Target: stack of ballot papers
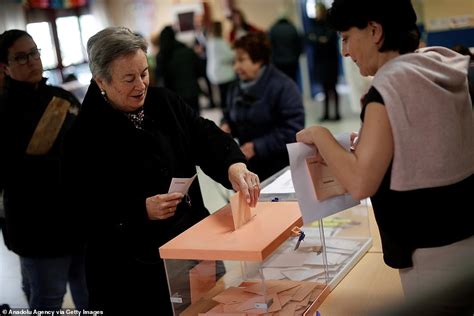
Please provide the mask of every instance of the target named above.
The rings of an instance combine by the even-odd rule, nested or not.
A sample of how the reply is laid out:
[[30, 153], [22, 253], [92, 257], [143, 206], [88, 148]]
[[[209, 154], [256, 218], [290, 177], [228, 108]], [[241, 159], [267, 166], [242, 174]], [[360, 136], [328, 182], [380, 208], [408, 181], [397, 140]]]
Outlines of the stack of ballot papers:
[[[238, 287], [231, 287], [212, 298], [218, 304], [206, 313], [201, 313], [198, 315], [206, 315], [210, 316], [227, 315], [239, 316], [252, 315], [274, 315], [285, 316], [302, 315], [306, 310], [319, 296], [323, 291], [326, 285], [313, 282], [303, 282], [280, 280], [269, 280], [264, 283], [266, 289], [267, 297], [266, 302], [263, 291], [263, 286], [261, 282], [244, 282]], [[256, 308], [256, 306], [267, 306], [267, 308]]]
[[285, 247], [281, 248], [264, 262], [263, 267], [263, 272], [265, 279], [280, 280], [323, 282], [326, 280], [325, 266], [327, 267], [328, 277], [331, 278], [343, 267], [345, 263], [361, 246], [360, 241], [351, 239], [330, 237], [325, 239], [326, 252], [322, 252], [322, 244], [319, 237], [311, 236], [307, 236], [301, 243], [297, 250], [294, 249], [297, 239], [290, 243]]

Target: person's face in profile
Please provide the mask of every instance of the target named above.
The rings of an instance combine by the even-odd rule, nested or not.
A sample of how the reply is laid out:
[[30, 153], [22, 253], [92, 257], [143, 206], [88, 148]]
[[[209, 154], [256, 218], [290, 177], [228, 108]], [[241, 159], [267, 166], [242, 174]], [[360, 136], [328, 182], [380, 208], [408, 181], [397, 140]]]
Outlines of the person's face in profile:
[[250, 57], [248, 53], [243, 49], [237, 48], [235, 51], [234, 70], [238, 75], [240, 80], [246, 81], [250, 81], [256, 79], [262, 64], [261, 62], [253, 62]]
[[365, 29], [360, 29], [356, 27], [351, 27], [348, 31], [341, 32], [342, 42], [342, 53], [344, 57], [350, 57], [358, 66], [362, 76], [373, 76], [378, 69], [377, 64], [378, 43], [380, 42], [380, 38], [376, 36], [376, 32], [370, 23]]
[[111, 81], [109, 82], [100, 78], [96, 78], [99, 87], [104, 91], [109, 102], [116, 108], [124, 112], [132, 112], [143, 106], [149, 84], [149, 78], [147, 58], [144, 52], [139, 49], [133, 53], [119, 57], [112, 62], [110, 66]]
[[12, 46], [8, 49], [8, 62], [5, 66], [4, 70], [6, 75], [17, 81], [25, 82], [35, 84], [41, 81], [43, 72], [43, 67], [39, 51], [33, 39], [25, 35], [16, 40]]

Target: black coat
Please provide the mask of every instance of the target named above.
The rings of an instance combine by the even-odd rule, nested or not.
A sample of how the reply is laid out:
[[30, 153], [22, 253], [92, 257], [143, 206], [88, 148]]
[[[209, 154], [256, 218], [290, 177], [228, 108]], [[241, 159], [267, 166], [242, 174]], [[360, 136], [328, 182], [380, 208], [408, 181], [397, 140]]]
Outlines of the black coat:
[[310, 29], [307, 36], [309, 43], [314, 48], [313, 55], [315, 77], [318, 82], [322, 84], [336, 84], [338, 77], [339, 54], [338, 37], [337, 33], [328, 26], [324, 20], [315, 20]]
[[271, 42], [272, 60], [273, 64], [287, 64], [298, 63], [300, 55], [302, 51], [302, 39], [295, 26], [286, 18], [281, 18], [270, 28], [269, 37]]
[[[41, 80], [37, 88], [30, 84], [7, 78], [6, 92], [0, 103], [0, 190], [4, 190], [4, 202], [6, 221], [6, 228], [2, 230], [7, 247], [19, 255], [27, 257], [48, 257], [61, 256], [73, 253], [79, 246], [82, 233], [76, 229], [74, 217], [68, 205], [63, 204], [64, 189], [60, 186], [60, 146], [65, 132], [70, 126], [80, 105], [76, 98], [70, 93], [60, 88], [46, 85], [46, 79]], [[26, 149], [38, 123], [53, 96], [59, 97], [67, 100], [71, 103], [73, 110], [68, 113], [58, 136], [50, 151], [44, 155], [32, 155], [26, 154]]]
[[[194, 181], [190, 189], [191, 206], [184, 202], [179, 204], [175, 216], [165, 220], [148, 220], [145, 204], [146, 198], [158, 194], [167, 193], [172, 177], [193, 177], [198, 164], [206, 174], [229, 188], [228, 169], [231, 164], [245, 161], [243, 154], [230, 136], [224, 133], [212, 122], [200, 117], [178, 97], [163, 88], [149, 88], [144, 107], [144, 130], [136, 129], [124, 114], [111, 107], [102, 97], [96, 84], [92, 82], [86, 95], [80, 114], [65, 142], [64, 159], [65, 182], [74, 194], [71, 198], [78, 205], [78, 213], [84, 212], [85, 225], [89, 233], [86, 255], [86, 268], [92, 308], [103, 308], [115, 313], [113, 305], [122, 295], [127, 304], [121, 310], [142, 307], [144, 312], [150, 312], [160, 306], [165, 309], [169, 307], [169, 296], [162, 264], [158, 254], [159, 247], [205, 217], [209, 214], [203, 203], [198, 181]], [[78, 181], [85, 185], [77, 186]]]
[[197, 98], [199, 94], [200, 90], [198, 83], [198, 78], [205, 75], [205, 68], [202, 70], [201, 62], [198, 55], [189, 47], [175, 39], [174, 32], [171, 28], [167, 27], [160, 34], [160, 51], [156, 57], [156, 77], [158, 81], [162, 80], [165, 87], [185, 99]]

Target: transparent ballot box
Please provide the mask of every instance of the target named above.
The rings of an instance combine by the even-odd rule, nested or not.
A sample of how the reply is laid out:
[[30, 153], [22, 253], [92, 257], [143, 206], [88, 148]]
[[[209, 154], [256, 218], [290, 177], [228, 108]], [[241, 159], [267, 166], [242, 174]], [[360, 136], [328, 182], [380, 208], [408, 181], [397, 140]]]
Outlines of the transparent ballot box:
[[323, 221], [305, 232], [305, 237], [296, 248], [299, 237], [295, 234], [302, 225], [301, 213], [297, 201], [285, 201], [273, 202], [261, 201], [253, 210], [250, 221], [235, 231], [229, 204], [187, 230], [160, 248], [160, 255], [164, 259], [170, 294], [174, 315], [275, 315], [279, 314], [298, 315], [314, 315], [317, 308], [329, 291], [328, 284], [329, 276], [328, 261], [324, 248]]
[[[330, 290], [334, 289], [336, 286], [372, 246], [372, 239], [370, 231], [369, 210], [365, 199], [358, 204], [335, 212], [332, 215], [324, 216], [312, 222], [305, 222], [302, 228], [308, 237], [300, 244], [300, 248], [311, 247], [320, 244], [326, 253], [328, 273], [328, 286]], [[265, 201], [297, 201], [297, 196], [293, 184], [292, 176], [289, 166], [278, 172], [271, 177], [262, 182], [262, 188], [260, 200]], [[324, 205], [315, 202], [314, 207], [310, 207], [310, 212], [318, 213], [323, 210]], [[319, 233], [321, 227], [323, 231], [321, 235]]]
[[[357, 263], [372, 246], [372, 238], [370, 234], [368, 212], [368, 208], [364, 200], [360, 204], [309, 224], [303, 225], [303, 229], [305, 233], [314, 230], [318, 230], [322, 224], [323, 230], [323, 238], [320, 242], [324, 245], [324, 249], [326, 253], [328, 273], [328, 284], [329, 290], [333, 290], [337, 285]], [[301, 243], [300, 247], [304, 247], [310, 240], [306, 240]], [[313, 243], [319, 243], [316, 239]]]

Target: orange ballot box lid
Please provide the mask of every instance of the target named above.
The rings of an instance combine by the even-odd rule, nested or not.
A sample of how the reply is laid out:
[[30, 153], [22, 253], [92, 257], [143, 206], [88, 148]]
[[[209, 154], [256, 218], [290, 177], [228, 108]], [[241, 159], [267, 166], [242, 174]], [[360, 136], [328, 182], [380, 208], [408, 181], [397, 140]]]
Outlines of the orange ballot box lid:
[[159, 248], [162, 259], [210, 260], [264, 261], [270, 255], [286, 240], [290, 237], [292, 228], [303, 225], [300, 209], [296, 201], [288, 202], [259, 202], [252, 212], [252, 219], [237, 230], [234, 230], [232, 212], [229, 204], [201, 221]]

